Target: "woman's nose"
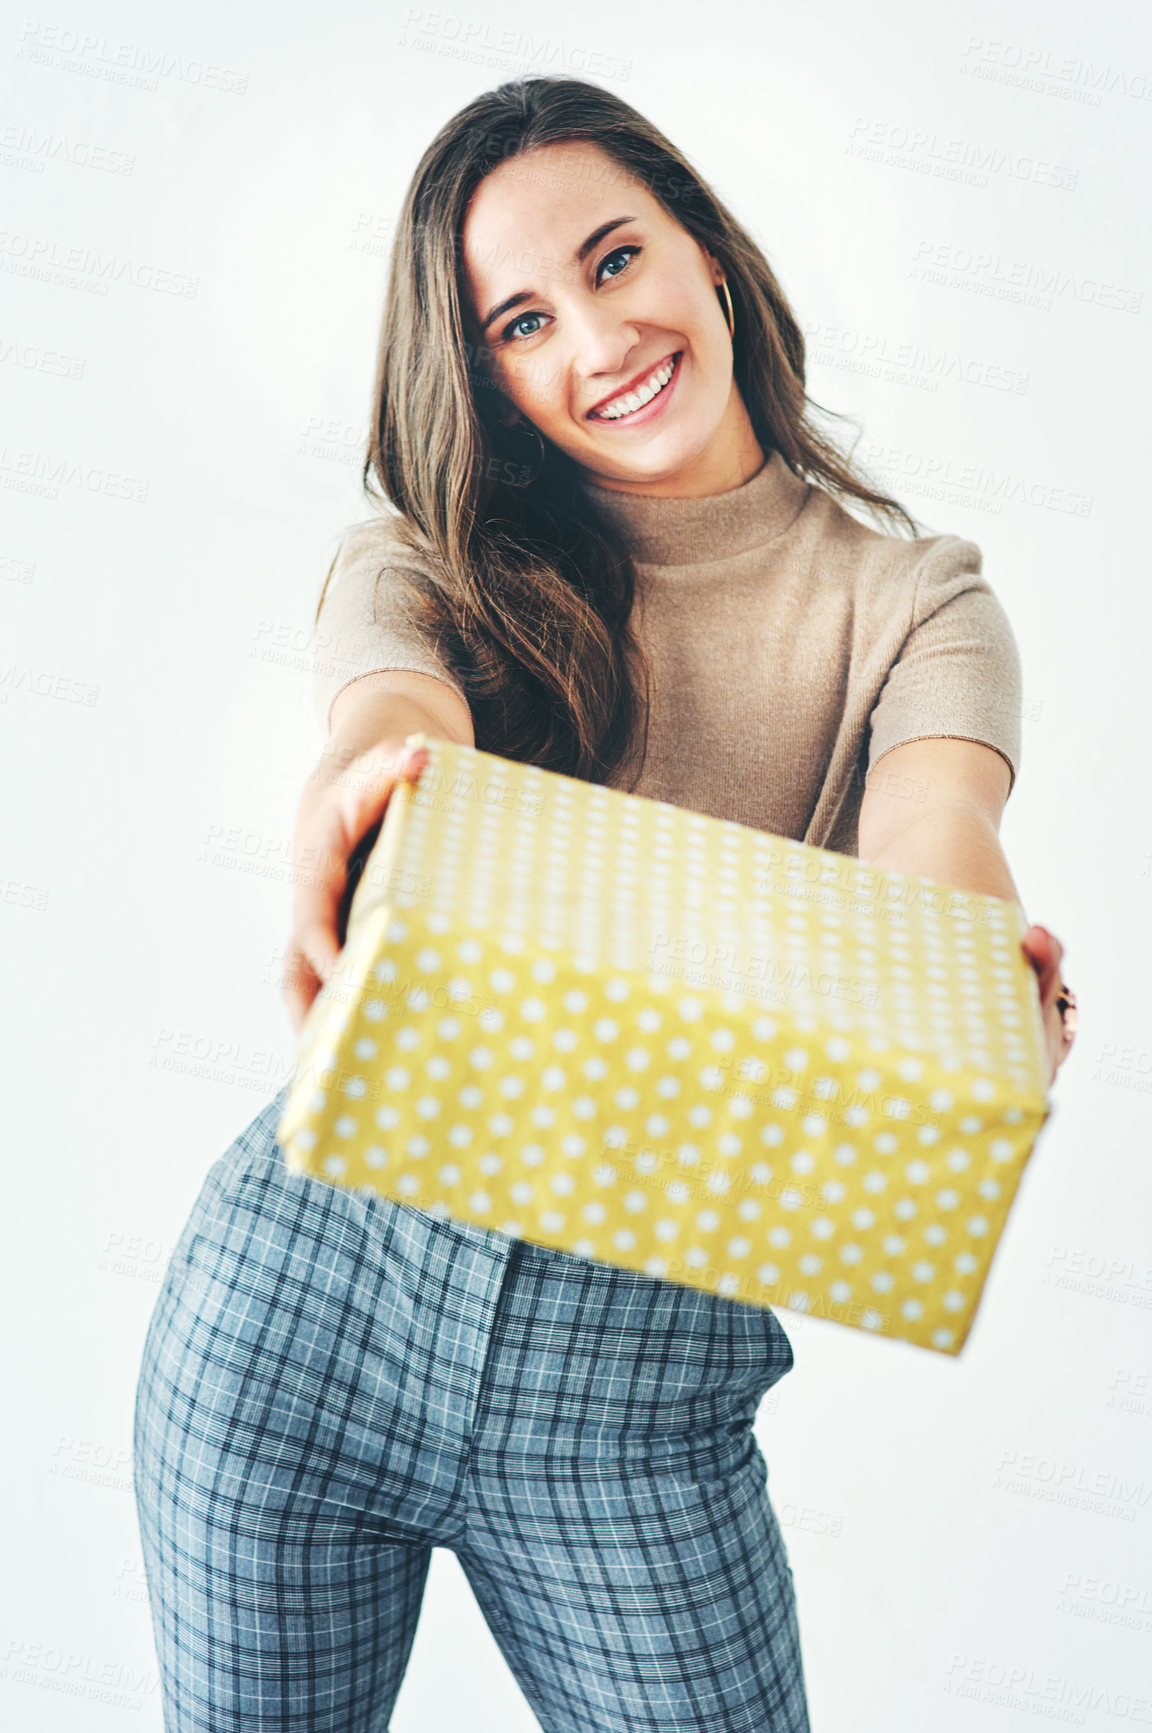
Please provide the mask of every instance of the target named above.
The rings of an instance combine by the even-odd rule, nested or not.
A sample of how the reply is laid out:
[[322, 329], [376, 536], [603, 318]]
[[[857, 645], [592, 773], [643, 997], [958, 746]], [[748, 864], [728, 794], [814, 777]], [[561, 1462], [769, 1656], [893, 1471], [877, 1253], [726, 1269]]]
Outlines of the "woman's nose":
[[574, 321], [573, 365], [578, 375], [585, 379], [609, 378], [623, 371], [638, 340], [638, 328], [635, 323], [624, 320], [618, 311], [593, 307], [580, 312]]

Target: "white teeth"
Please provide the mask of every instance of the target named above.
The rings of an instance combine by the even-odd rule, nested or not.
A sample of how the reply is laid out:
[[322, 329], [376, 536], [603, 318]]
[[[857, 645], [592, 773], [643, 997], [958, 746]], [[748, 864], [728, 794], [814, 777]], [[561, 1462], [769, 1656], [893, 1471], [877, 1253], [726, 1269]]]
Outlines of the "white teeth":
[[671, 378], [674, 370], [674, 363], [666, 363], [657, 369], [633, 392], [615, 399], [595, 413], [600, 418], [615, 419], [635, 411], [649, 402], [661, 391]]

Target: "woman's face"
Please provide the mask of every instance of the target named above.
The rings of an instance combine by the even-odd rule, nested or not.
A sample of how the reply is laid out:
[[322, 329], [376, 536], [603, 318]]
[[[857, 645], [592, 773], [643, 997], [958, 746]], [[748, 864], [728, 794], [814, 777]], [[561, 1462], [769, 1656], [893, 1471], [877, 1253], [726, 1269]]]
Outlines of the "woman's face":
[[725, 491], [756, 473], [763, 459], [733, 377], [731, 340], [717, 290], [725, 272], [644, 187], [597, 146], [568, 142], [540, 148], [499, 165], [480, 183], [466, 215], [462, 245], [471, 337], [494, 383], [537, 430], [574, 460], [591, 480], [627, 491], [684, 495]]

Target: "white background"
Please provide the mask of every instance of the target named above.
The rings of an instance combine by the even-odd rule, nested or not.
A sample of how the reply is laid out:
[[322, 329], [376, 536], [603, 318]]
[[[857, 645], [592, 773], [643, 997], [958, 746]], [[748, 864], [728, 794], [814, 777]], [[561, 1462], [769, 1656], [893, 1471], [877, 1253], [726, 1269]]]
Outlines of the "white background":
[[[974, 1332], [958, 1360], [784, 1313], [798, 1361], [756, 1423], [796, 1576], [814, 1733], [1016, 1728], [1044, 1707], [1089, 1730], [1152, 1723], [1152, 1333], [1149, 942], [1147, 424], [1152, 33], [1134, 5], [917, 4], [714, 7], [466, 0], [460, 14], [355, 0], [174, 7], [38, 3], [0, 26], [0, 292], [0, 732], [5, 746], [0, 896], [5, 1012], [6, 1540], [0, 1652], [4, 1721], [29, 1733], [162, 1726], [130, 1483], [131, 1412], [141, 1346], [165, 1261], [209, 1166], [289, 1075], [294, 1042], [276, 982], [289, 919], [288, 849], [299, 790], [320, 745], [306, 644], [320, 585], [342, 526], [367, 513], [358, 486], [390, 224], [413, 166], [438, 124], [477, 92], [520, 70], [592, 71], [667, 131], [760, 239], [811, 338], [810, 395], [862, 424], [857, 456], [929, 526], [975, 539], [1016, 630], [1025, 672], [1024, 753], [1002, 836], [1029, 915], [1058, 933], [1082, 1008], [1081, 1034], [999, 1250]], [[515, 1733], [536, 1727], [450, 1553], [438, 1550], [394, 1729]], [[193, 294], [28, 269], [55, 247], [182, 276]], [[119, 1710], [61, 1691], [60, 1653], [131, 1669], [141, 1707]], [[136, 500], [42, 479], [59, 462], [130, 478]], [[167, 65], [151, 82], [116, 82], [117, 52]], [[991, 1688], [1015, 1673], [1012, 1707]]]

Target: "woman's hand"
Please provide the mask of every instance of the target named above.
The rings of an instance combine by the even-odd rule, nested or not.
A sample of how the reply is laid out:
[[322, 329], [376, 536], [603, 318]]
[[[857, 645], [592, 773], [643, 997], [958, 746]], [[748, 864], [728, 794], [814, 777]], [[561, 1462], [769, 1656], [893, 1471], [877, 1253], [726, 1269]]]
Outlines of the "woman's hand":
[[357, 753], [326, 750], [305, 785], [293, 838], [295, 892], [293, 918], [282, 988], [294, 1028], [299, 1031], [313, 1002], [331, 972], [344, 942], [338, 926], [342, 900], [347, 885], [350, 856], [370, 829], [381, 822], [394, 789], [400, 780], [414, 781], [428, 760], [427, 748], [405, 746], [403, 739], [387, 738]]
[[[1031, 925], [1022, 939], [1022, 950], [1038, 976], [1042, 1017], [1050, 1069], [1050, 1084], [1071, 1049], [1076, 1033], [1075, 1001], [1062, 985], [1060, 964], [1065, 950], [1062, 944], [1043, 926]], [[1058, 1001], [1062, 996], [1071, 1003], [1063, 1016]]]

